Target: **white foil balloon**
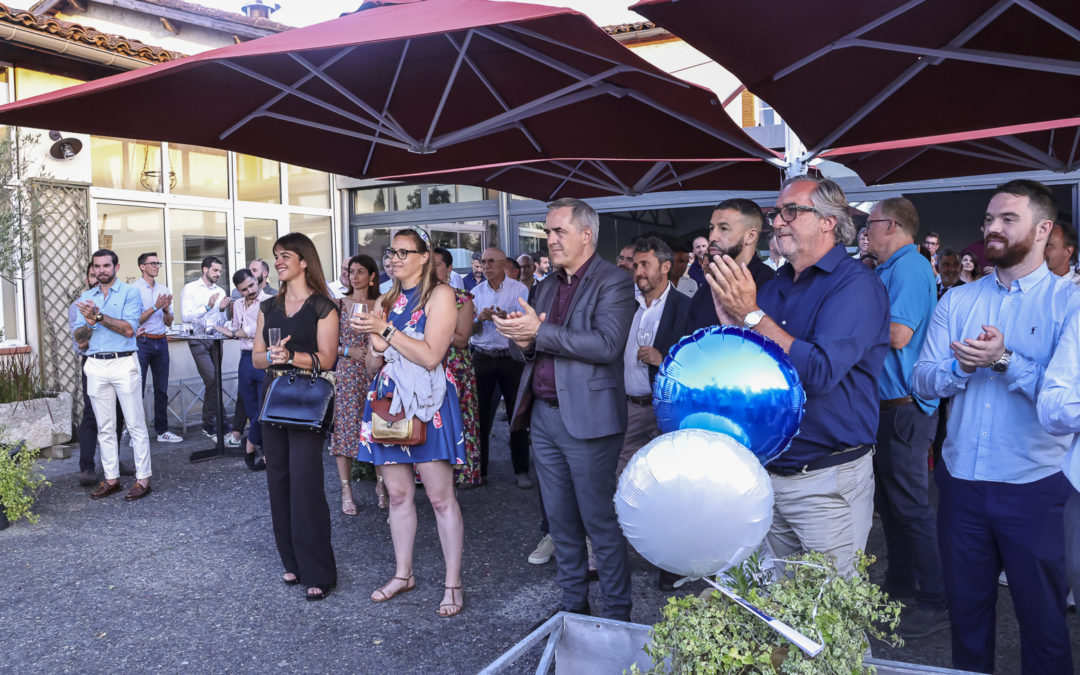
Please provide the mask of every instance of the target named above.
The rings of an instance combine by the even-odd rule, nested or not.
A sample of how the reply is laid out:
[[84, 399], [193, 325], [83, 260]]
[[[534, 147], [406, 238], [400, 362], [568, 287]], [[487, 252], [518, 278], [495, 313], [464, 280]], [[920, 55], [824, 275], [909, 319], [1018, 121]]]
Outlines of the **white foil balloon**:
[[615, 504], [619, 522], [628, 541], [646, 559], [665, 570], [693, 578], [715, 574], [743, 560], [762, 542], [770, 526], [773, 512], [773, 492], [770, 478], [754, 454], [727, 435], [698, 429], [684, 429], [659, 436], [636, 453], [620, 477], [615, 497]]

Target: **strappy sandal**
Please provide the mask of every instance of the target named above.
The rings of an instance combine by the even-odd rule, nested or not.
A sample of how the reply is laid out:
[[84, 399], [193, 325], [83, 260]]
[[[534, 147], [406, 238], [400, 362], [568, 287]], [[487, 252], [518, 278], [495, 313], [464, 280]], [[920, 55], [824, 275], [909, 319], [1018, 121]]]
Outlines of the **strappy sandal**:
[[378, 509], [388, 509], [388, 493], [382, 476], [377, 476], [375, 490], [378, 501]]
[[[456, 616], [463, 610], [464, 598], [462, 587], [459, 585], [457, 586], [446, 586], [445, 590], [451, 590], [451, 598], [456, 597], [455, 591], [461, 591], [461, 602], [441, 603], [437, 611], [440, 618], [450, 618]], [[450, 608], [445, 611], [444, 608]]]
[[[299, 580], [294, 573], [291, 579], [284, 575], [283, 574], [282, 580], [285, 585], [292, 586], [299, 584]], [[286, 575], [293, 574], [289, 572], [285, 572]]]
[[[308, 590], [305, 596], [307, 601], [321, 601], [328, 597], [334, 587], [333, 585], [317, 585], [308, 588]], [[318, 593], [312, 593], [311, 589], [317, 589]]]
[[349, 515], [357, 515], [357, 508], [352, 498], [351, 485], [350, 481], [346, 479], [342, 480], [339, 479], [341, 484], [342, 492], [342, 513]]
[[[408, 578], [397, 577], [393, 577], [391, 581], [373, 592], [371, 599], [373, 602], [380, 603], [386, 602], [397, 595], [411, 591], [415, 588], [414, 574], [410, 574]], [[405, 582], [405, 585], [399, 587], [395, 590], [389, 593], [385, 590], [393, 580], [399, 580]], [[377, 593], [381, 597], [376, 597]]]

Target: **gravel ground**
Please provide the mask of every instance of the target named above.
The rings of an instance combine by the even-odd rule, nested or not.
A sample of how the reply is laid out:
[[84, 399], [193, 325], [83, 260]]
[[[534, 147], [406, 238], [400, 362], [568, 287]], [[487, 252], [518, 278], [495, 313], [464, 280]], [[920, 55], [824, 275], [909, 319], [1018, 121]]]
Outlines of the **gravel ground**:
[[[131, 671], [250, 672], [475, 673], [526, 635], [559, 601], [554, 564], [530, 565], [525, 560], [539, 539], [537, 490], [519, 490], [512, 481], [505, 421], [496, 424], [490, 482], [486, 487], [458, 493], [466, 525], [465, 612], [449, 621], [435, 615], [442, 595], [442, 562], [433, 515], [421, 490], [417, 492], [419, 520], [415, 559], [417, 589], [386, 604], [374, 605], [368, 595], [394, 574], [393, 558], [385, 511], [378, 510], [371, 483], [357, 484], [358, 516], [342, 515], [334, 461], [326, 458], [326, 490], [330, 505], [340, 585], [326, 602], [306, 603], [301, 589], [280, 583], [280, 563], [272, 539], [264, 473], [250, 473], [236, 457], [191, 464], [187, 454], [210, 444], [200, 436], [176, 445], [153, 443], [154, 492], [145, 499], [127, 504], [120, 495], [94, 502], [77, 482], [77, 459], [50, 461], [44, 468], [52, 484], [37, 499], [38, 524], [19, 522], [0, 534], [0, 569], [5, 570], [0, 597], [0, 672], [33, 673]], [[948, 631], [898, 648], [874, 645], [875, 657], [947, 667], [950, 660]], [[635, 623], [657, 622], [666, 596], [655, 589], [655, 575], [644, 560], [632, 553]], [[997, 665], [1000, 673], [1019, 673], [1019, 639], [1008, 590], [1002, 587], [998, 609]], [[1080, 619], [1069, 613], [1074, 659], [1080, 652]], [[881, 526], [875, 525], [868, 549], [883, 558]], [[698, 582], [679, 592], [697, 592], [704, 587]], [[880, 561], [873, 570], [877, 582], [883, 573]], [[593, 583], [593, 607], [601, 604]], [[531, 672], [524, 662], [518, 672]]]

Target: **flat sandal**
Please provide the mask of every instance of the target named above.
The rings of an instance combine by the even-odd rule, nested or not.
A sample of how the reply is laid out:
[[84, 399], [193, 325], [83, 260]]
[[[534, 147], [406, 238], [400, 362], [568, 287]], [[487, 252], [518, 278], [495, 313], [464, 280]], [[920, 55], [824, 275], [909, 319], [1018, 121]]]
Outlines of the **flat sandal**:
[[[388, 601], [397, 595], [411, 591], [415, 588], [415, 584], [414, 575], [411, 573], [409, 577], [405, 578], [394, 576], [391, 581], [396, 580], [406, 581], [406, 585], [400, 587], [394, 591], [389, 593], [385, 589], [389, 584], [389, 582], [375, 591], [371, 597], [372, 601], [378, 603], [382, 603]], [[378, 593], [382, 595], [381, 599], [375, 597], [374, 593]]]
[[[463, 609], [464, 603], [464, 595], [461, 585], [456, 586], [445, 586], [445, 590], [451, 590], [452, 599], [456, 597], [455, 591], [461, 591], [461, 603], [453, 602], [440, 604], [437, 612], [441, 618], [450, 618], [460, 614]], [[444, 608], [453, 608], [452, 610], [448, 610], [444, 612]]]

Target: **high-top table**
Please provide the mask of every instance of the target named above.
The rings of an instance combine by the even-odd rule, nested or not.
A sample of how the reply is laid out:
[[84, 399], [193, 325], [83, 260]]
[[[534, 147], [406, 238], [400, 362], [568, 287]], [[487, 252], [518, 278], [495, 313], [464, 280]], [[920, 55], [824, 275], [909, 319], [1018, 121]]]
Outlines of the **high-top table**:
[[[185, 341], [211, 341], [210, 351], [214, 367], [217, 385], [217, 397], [216, 401], [218, 416], [216, 443], [212, 448], [192, 452], [189, 458], [191, 463], [229, 456], [243, 456], [245, 449], [241, 448], [233, 449], [227, 448], [224, 441], [225, 433], [225, 422], [223, 396], [222, 367], [223, 342], [232, 338], [227, 337], [216, 331], [202, 336], [192, 334], [176, 333], [170, 332], [167, 336], [171, 339]], [[207, 404], [204, 391], [203, 405]]]

